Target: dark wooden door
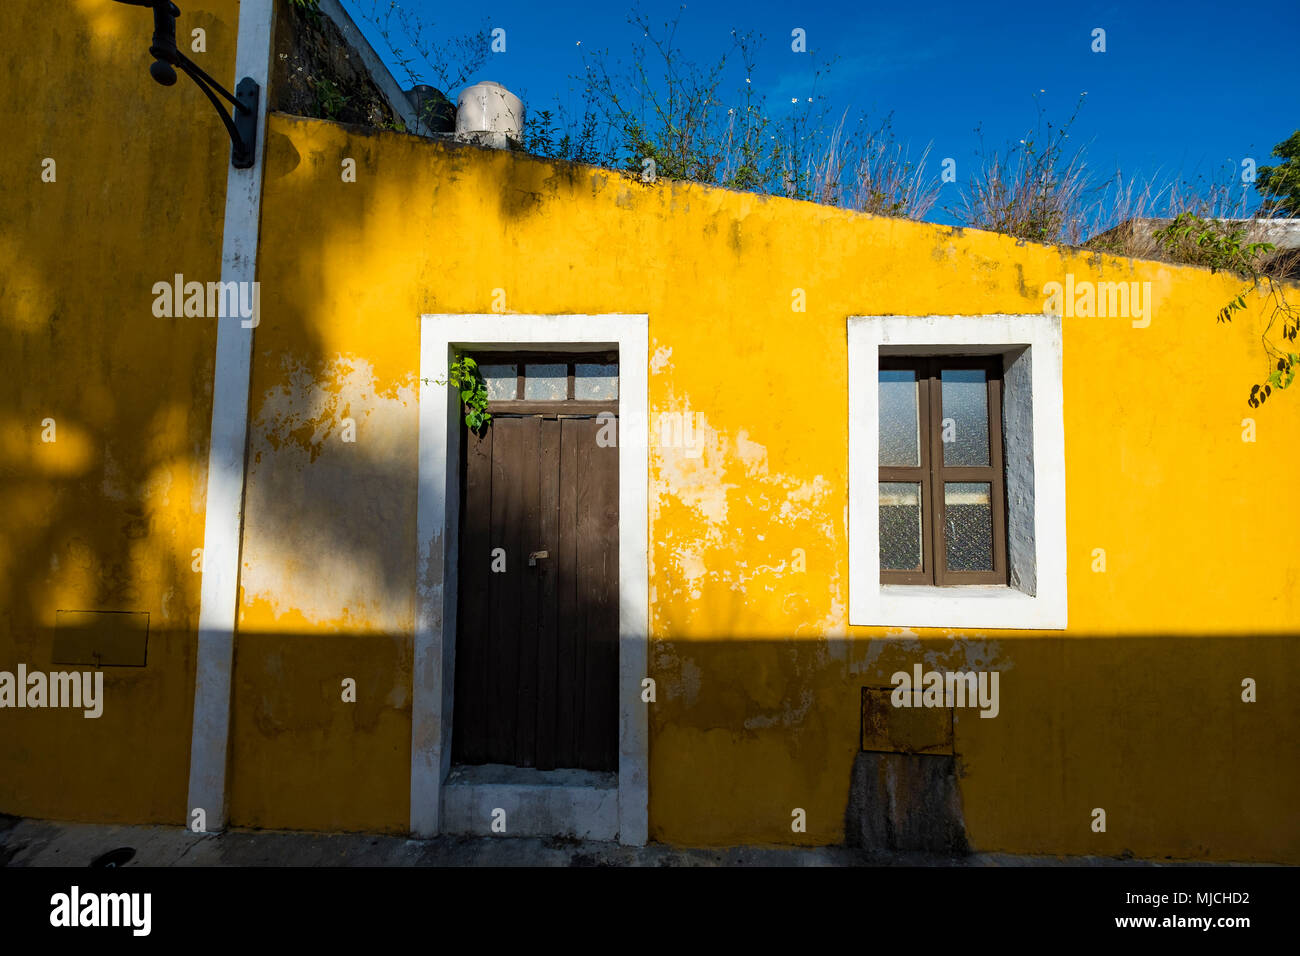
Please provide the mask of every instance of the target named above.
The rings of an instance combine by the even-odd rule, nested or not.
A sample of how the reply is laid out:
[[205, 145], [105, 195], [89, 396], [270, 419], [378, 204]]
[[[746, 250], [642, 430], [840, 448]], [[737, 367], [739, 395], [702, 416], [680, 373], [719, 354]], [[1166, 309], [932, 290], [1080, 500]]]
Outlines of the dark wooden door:
[[495, 413], [491, 424], [478, 435], [464, 428], [457, 647], [452, 760], [464, 764], [502, 764], [543, 769], [617, 770], [618, 582], [618, 448], [596, 441], [607, 422], [591, 415]]

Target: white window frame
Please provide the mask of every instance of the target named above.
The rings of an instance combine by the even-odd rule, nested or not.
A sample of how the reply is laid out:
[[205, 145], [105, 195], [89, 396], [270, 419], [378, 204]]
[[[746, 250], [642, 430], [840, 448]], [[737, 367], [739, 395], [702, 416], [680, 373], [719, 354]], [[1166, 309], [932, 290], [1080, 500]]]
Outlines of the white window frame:
[[[1050, 315], [995, 315], [851, 316], [847, 319], [849, 400], [849, 618], [852, 625], [970, 629], [1064, 630], [1067, 621], [1065, 486], [1061, 320]], [[881, 584], [879, 554], [878, 373], [881, 354], [914, 356], [953, 355], [1005, 355], [1007, 363], [1004, 385], [1009, 539], [1008, 556], [1010, 585], [945, 587]]]

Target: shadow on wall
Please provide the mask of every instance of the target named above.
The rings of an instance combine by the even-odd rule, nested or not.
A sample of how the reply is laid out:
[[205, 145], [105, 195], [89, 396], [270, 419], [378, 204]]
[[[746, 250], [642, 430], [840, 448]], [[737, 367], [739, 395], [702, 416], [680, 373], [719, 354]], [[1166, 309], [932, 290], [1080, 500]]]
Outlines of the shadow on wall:
[[[849, 642], [814, 638], [654, 641], [650, 673], [657, 686], [651, 717], [651, 839], [680, 845], [846, 844], [877, 851], [994, 852], [1282, 862], [1300, 860], [1300, 827], [1283, 825], [1300, 793], [1285, 734], [1298, 718], [1296, 676], [1284, 668], [1290, 638], [1186, 637], [1011, 638], [984, 642], [901, 637]], [[409, 639], [391, 634], [241, 633], [236, 664], [231, 811], [235, 824], [270, 828], [405, 832], [409, 815]], [[923, 675], [972, 674], [971, 697], [924, 696], [926, 676], [908, 707], [891, 706], [877, 723], [864, 722], [863, 689], [888, 700], [898, 689], [894, 674], [914, 675], [918, 665]], [[1200, 760], [1185, 760], [1187, 739], [1199, 741]], [[344, 702], [347, 675], [355, 678], [355, 703]], [[502, 666], [500, 680], [519, 680], [515, 669]], [[620, 692], [640, 695], [639, 683]]]
[[[153, 285], [179, 274], [199, 282], [219, 279], [229, 139], [200, 90], [188, 81], [163, 89], [148, 76], [148, 12], [102, 0], [60, 5], [57, 29], [50, 29], [50, 5], [35, 0], [8, 3], [0, 57], [11, 104], [22, 103], [23, 119], [4, 124], [11, 134], [0, 159], [0, 221], [15, 226], [0, 238], [0, 479], [6, 499], [0, 527], [0, 669], [53, 670], [53, 630], [58, 609], [148, 613], [147, 657], [144, 666], [104, 666], [104, 713], [95, 720], [55, 710], [0, 710], [0, 811], [72, 819], [178, 823], [184, 820], [199, 593], [196, 550], [202, 546], [215, 319], [155, 316]], [[224, 80], [233, 70], [237, 0], [187, 3], [182, 26], [206, 30], [205, 67]]]
[[[807, 637], [662, 640], [652, 644], [651, 673], [659, 687], [651, 711], [651, 838], [666, 842], [719, 845], [753, 842], [832, 844], [843, 841], [875, 850], [976, 851], [1286, 862], [1300, 859], [1300, 826], [1288, 809], [1300, 795], [1300, 777], [1286, 754], [1290, 729], [1300, 720], [1300, 679], [1291, 665], [1293, 636], [1009, 636], [992, 633], [955, 639], [906, 636], [848, 641]], [[963, 703], [964, 694], [921, 696], [931, 675], [967, 674], [980, 687]], [[919, 669], [922, 679], [908, 707], [892, 705], [903, 672], [912, 686]], [[864, 702], [864, 688], [884, 703], [873, 723]], [[805, 810], [806, 833], [792, 831], [792, 812]]]
[[[0, 347], [10, 363], [0, 390], [0, 473], [11, 505], [0, 518], [3, 628], [0, 632], [0, 669], [53, 671], [53, 629], [57, 610], [136, 612], [150, 615], [144, 666], [105, 666], [105, 715], [71, 725], [56, 711], [4, 712], [12, 732], [0, 742], [0, 811], [33, 816], [113, 822], [185, 822], [216, 322], [214, 317], [154, 315], [156, 282], [219, 280], [229, 140], [211, 108], [192, 85], [158, 88], [147, 74], [147, 25], [127, 7], [69, 11], [65, 40], [37, 28], [40, 4], [23, 4], [8, 38], [39, 37], [38, 46], [0, 45], [0, 58], [42, 124], [21, 124], [19, 141], [4, 156], [6, 182], [32, 185], [4, 191], [0, 219], [27, 224], [23, 244], [0, 240]], [[403, 277], [423, 298], [410, 304], [408, 333], [377, 349], [362, 337], [347, 342], [347, 317], [371, 324], [374, 316], [332, 298], [322, 272], [332, 236], [303, 233], [280, 265], [317, 274], [313, 295], [281, 294], [273, 278], [261, 292], [262, 320], [252, 334], [254, 358], [241, 613], [231, 751], [240, 755], [244, 733], [280, 734], [276, 711], [293, 705], [248, 674], [275, 674], [281, 650], [272, 635], [301, 635], [325, 646], [341, 640], [338, 670], [367, 675], [369, 635], [383, 634], [393, 671], [379, 680], [389, 713], [378, 730], [383, 759], [410, 764], [410, 635], [414, 625], [418, 314], [433, 310], [433, 273]], [[187, 11], [182, 26], [205, 25], [212, 57], [232, 62], [236, 2]], [[404, 783], [389, 773], [364, 825], [406, 824]], [[35, 71], [67, 61], [66, 42], [83, 54], [82, 70], [55, 84]], [[343, 805], [374, 787], [368, 776], [351, 774], [343, 785]], [[235, 762], [231, 805], [239, 822], [248, 774]], [[355, 819], [316, 797], [322, 821]], [[68, 95], [79, 76], [101, 76], [102, 84]], [[40, 182], [44, 156], [55, 159], [56, 181]], [[342, 336], [326, 337], [335, 316], [343, 316]], [[220, 80], [231, 71], [207, 66]]]
[[[199, 585], [192, 552], [202, 544], [215, 319], [154, 317], [152, 285], [175, 276], [217, 279], [228, 146], [223, 128], [195, 88], [155, 89], [145, 74], [138, 11], [70, 12], [85, 68], [55, 84], [32, 72], [68, 60], [60, 39], [37, 29], [42, 4], [27, 2], [0, 44], [0, 63], [42, 124], [14, 124], [16, 144], [4, 153], [6, 183], [34, 183], [0, 193], [0, 219], [28, 224], [23, 244], [0, 238], [0, 351], [10, 363], [0, 388], [5, 508], [0, 666], [52, 667], [48, 629], [60, 608], [149, 612], [148, 664], [106, 670], [104, 716], [93, 721], [65, 711], [5, 712], [0, 750], [0, 811], [72, 819], [177, 823], [185, 819]], [[712, 582], [698, 598], [669, 600], [655, 609], [651, 669], [661, 691], [651, 709], [651, 836], [681, 843], [841, 842], [861, 741], [861, 691], [914, 666], [1000, 671], [999, 717], [954, 713], [952, 768], [969, 845], [984, 850], [1300, 860], [1297, 770], [1288, 755], [1300, 697], [1289, 638], [894, 637], [782, 636], [807, 621], [756, 621], [743, 590]], [[434, 241], [398, 257], [357, 249], [416, 201], [513, 224], [533, 215], [538, 245], [566, 229], [537, 215], [551, 178], [600, 175], [451, 148], [443, 182], [384, 180], [381, 189], [325, 193], [313, 178], [285, 179], [303, 161], [337, 176], [339, 156], [299, 156], [286, 136], [270, 133], [261, 269], [263, 315], [253, 335], [250, 452], [232, 729], [231, 817], [234, 824], [404, 831], [409, 817], [410, 675], [415, 587], [419, 314], [490, 309], [490, 288], [467, 292], [449, 281]], [[541, 275], [514, 302], [557, 312], [597, 312], [609, 290]], [[890, 821], [948, 784], [922, 776], [917, 788], [871, 788], [860, 770], [860, 806], [891, 797]], [[501, 172], [500, 192], [484, 200], [456, 188], [457, 167], [473, 156]], [[235, 2], [213, 3], [210, 49], [232, 49]], [[359, 169], [368, 170], [381, 136], [349, 138]], [[566, 246], [571, 261], [609, 255], [586, 235]], [[40, 156], [58, 158], [58, 183], [39, 183]], [[1245, 678], [1261, 681], [1258, 703], [1240, 700]], [[685, 624], [697, 606], [709, 608], [708, 629]], [[332, 212], [324, 229], [313, 212], [326, 195]], [[41, 442], [44, 419], [57, 421], [58, 441]], [[505, 263], [503, 282], [514, 290], [520, 264]], [[1107, 830], [1091, 829], [1094, 809], [1106, 809]], [[677, 277], [656, 271], [643, 280], [669, 286]], [[356, 680], [356, 703], [342, 699], [347, 679]], [[805, 811], [806, 829], [792, 830], [793, 811]], [[629, 212], [626, 242], [641, 238]], [[102, 88], [78, 77], [112, 77]], [[1191, 739], [1202, 759], [1185, 759]]]
[[[219, 319], [212, 315], [158, 316], [155, 283], [219, 281], [229, 143], [224, 127], [198, 88], [185, 80], [167, 89], [149, 79], [148, 14], [107, 0], [86, 0], [60, 12], [61, 30], [48, 30], [46, 3], [18, 0], [0, 44], [0, 62], [28, 116], [1, 157], [0, 221], [23, 224], [23, 233], [0, 236], [0, 353], [7, 358], [0, 390], [0, 478], [8, 504], [0, 519], [0, 672], [99, 669], [105, 682], [102, 717], [51, 709], [0, 710], [0, 812], [75, 820], [175, 823], [185, 822], [215, 347]], [[372, 688], [382, 682], [387, 709], [383, 753], [409, 762], [410, 632], [413, 626], [415, 457], [374, 441], [349, 458], [322, 457], [318, 448], [338, 431], [313, 432], [312, 404], [340, 398], [349, 409], [366, 401], [343, 388], [350, 363], [322, 340], [320, 319], [340, 307], [322, 294], [278, 310], [274, 294], [262, 296], [263, 317], [277, 314], [288, 341], [276, 339], [273, 320], [249, 331], [255, 351], [248, 509], [255, 523], [242, 570], [271, 626], [236, 642], [236, 711], [232, 740], [254, 724], [271, 737], [293, 722], [299, 704], [268, 687], [262, 698], [249, 700], [250, 673], [276, 674], [284, 658], [278, 635], [301, 633], [322, 649], [346, 636], [364, 650], [347, 670]], [[135, 612], [149, 622], [137, 645], [145, 660], [134, 666], [55, 663], [57, 611]], [[208, 52], [190, 54], [221, 82], [232, 87], [238, 0], [192, 0], [179, 21], [181, 32], [204, 28]], [[303, 583], [346, 598], [340, 615], [296, 587]], [[411, 416], [407, 435], [414, 449], [414, 392], [402, 396]], [[373, 639], [375, 620], [389, 621], [388, 638]], [[379, 806], [400, 786], [383, 783]], [[356, 719], [363, 735], [370, 726], [364, 707]], [[348, 784], [359, 791], [372, 785], [358, 775]], [[308, 237], [302, 237], [300, 255], [314, 254]], [[304, 753], [321, 742], [297, 740]]]

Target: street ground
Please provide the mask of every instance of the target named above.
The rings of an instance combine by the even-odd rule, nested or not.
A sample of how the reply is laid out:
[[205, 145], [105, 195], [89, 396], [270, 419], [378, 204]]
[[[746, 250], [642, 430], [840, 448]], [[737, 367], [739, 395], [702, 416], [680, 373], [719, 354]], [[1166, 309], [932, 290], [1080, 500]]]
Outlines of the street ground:
[[44, 821], [0, 815], [0, 865], [15, 867], [86, 867], [128, 857], [121, 865], [134, 866], [562, 866], [852, 866], [875, 865], [968, 866], [1159, 866], [1200, 861], [1157, 861], [1092, 857], [1063, 857], [978, 853], [961, 857], [902, 853], [883, 855], [847, 847], [790, 848], [761, 846], [688, 848], [653, 843], [641, 848], [606, 842], [532, 838], [442, 836], [427, 840], [388, 835], [232, 829], [218, 834], [197, 834], [180, 827], [106, 825]]

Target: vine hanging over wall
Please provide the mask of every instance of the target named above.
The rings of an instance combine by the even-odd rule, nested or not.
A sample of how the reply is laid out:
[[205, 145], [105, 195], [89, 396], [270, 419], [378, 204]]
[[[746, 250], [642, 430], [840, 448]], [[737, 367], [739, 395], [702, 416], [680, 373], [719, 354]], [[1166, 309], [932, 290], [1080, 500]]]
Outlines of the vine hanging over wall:
[[[465, 414], [464, 419], [466, 425], [472, 430], [477, 430], [489, 424], [493, 416], [487, 411], [488, 401], [488, 394], [486, 385], [479, 372], [476, 360], [469, 356], [459, 355], [449, 366], [447, 379], [434, 379], [437, 385], [450, 385], [458, 389]], [[424, 379], [425, 384], [430, 380]]]
[[[1217, 314], [1218, 322], [1230, 322], [1235, 313], [1246, 309], [1245, 296], [1252, 291], [1261, 292], [1273, 304], [1273, 311], [1260, 337], [1271, 369], [1266, 379], [1252, 386], [1247, 402], [1252, 408], [1259, 407], [1272, 393], [1274, 387], [1281, 391], [1292, 384], [1300, 367], [1300, 355], [1293, 351], [1300, 333], [1300, 309], [1287, 302], [1282, 282], [1273, 272], [1284, 271], [1276, 265], [1265, 266], [1260, 263], [1276, 248], [1269, 242], [1247, 242], [1247, 230], [1242, 224], [1201, 217], [1191, 212], [1183, 212], [1166, 227], [1154, 233], [1154, 237], [1163, 250], [1177, 261], [1207, 266], [1214, 272], [1229, 271], [1248, 282]], [[1279, 323], [1280, 343], [1271, 342], [1269, 336]]]

